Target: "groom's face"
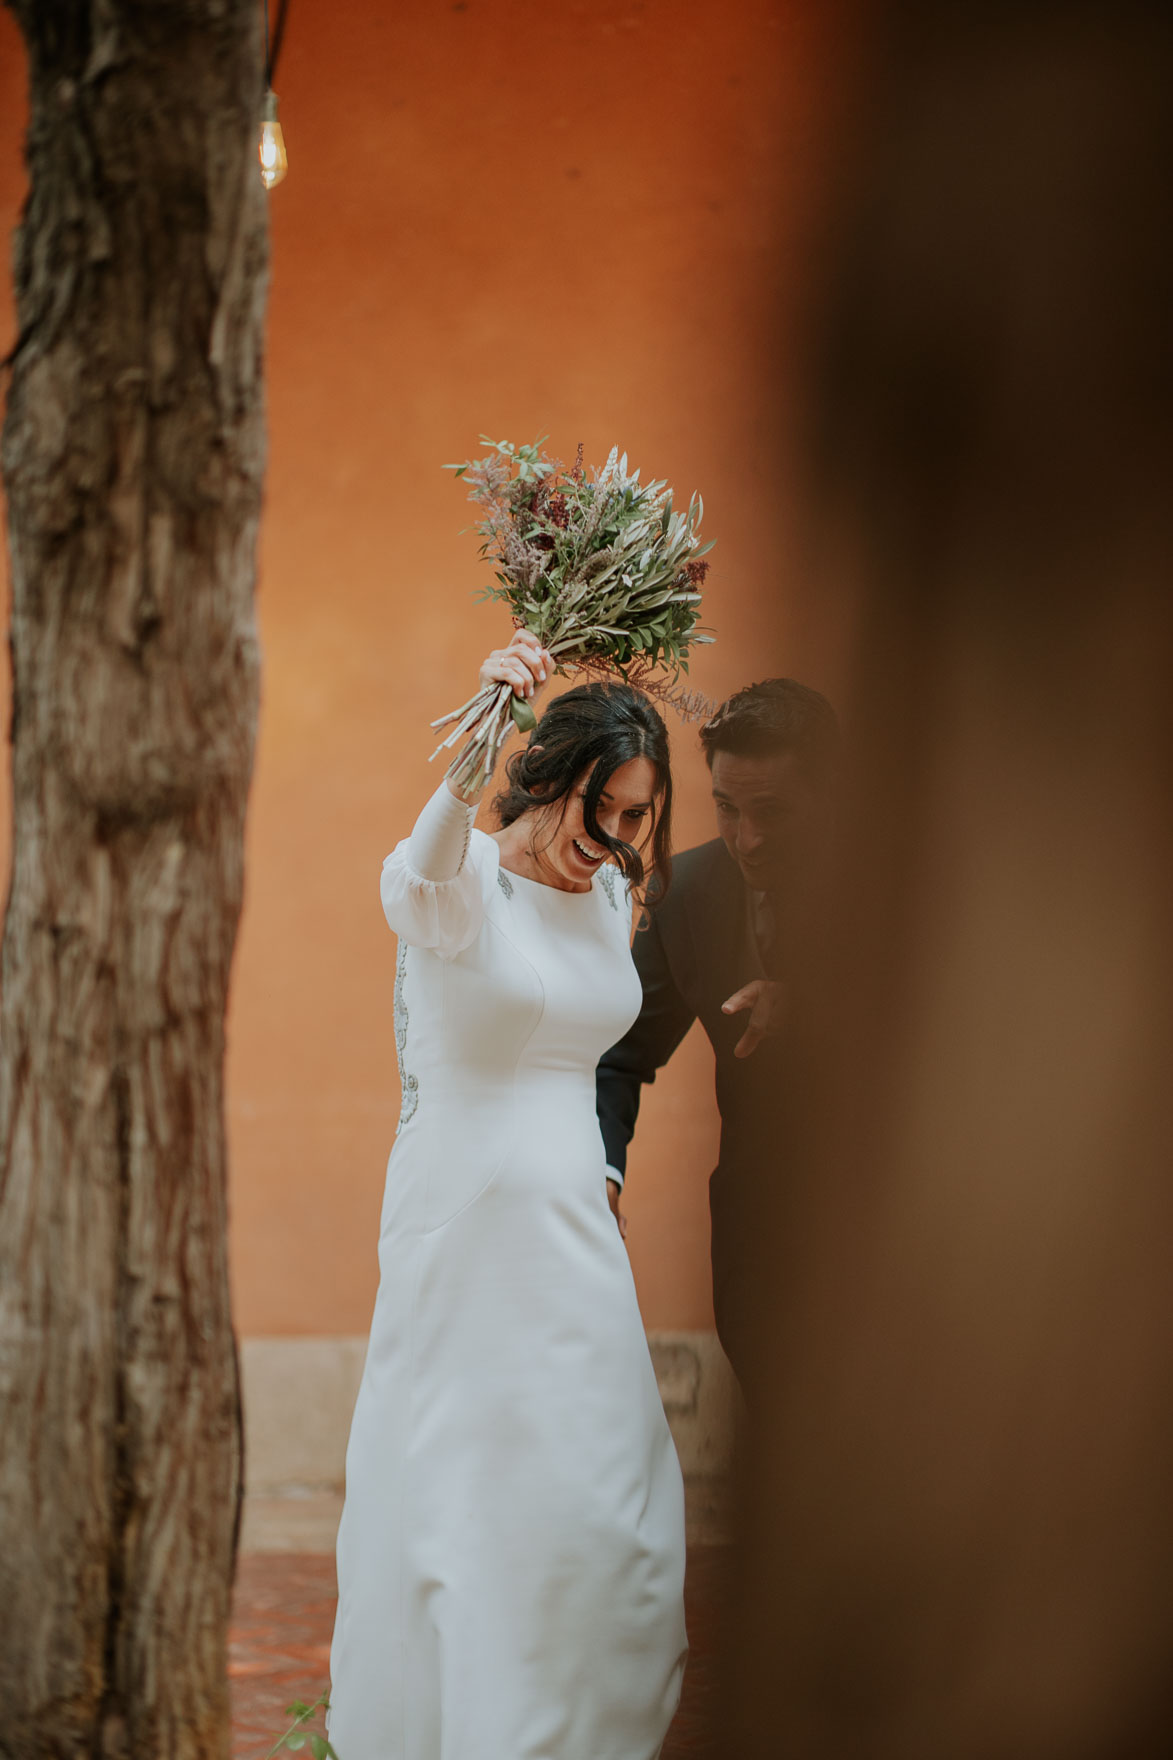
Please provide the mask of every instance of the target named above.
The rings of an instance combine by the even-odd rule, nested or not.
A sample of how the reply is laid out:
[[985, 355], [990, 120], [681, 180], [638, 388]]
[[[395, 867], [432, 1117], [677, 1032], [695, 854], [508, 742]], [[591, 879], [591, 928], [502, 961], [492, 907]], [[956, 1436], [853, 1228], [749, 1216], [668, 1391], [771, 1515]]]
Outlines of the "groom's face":
[[711, 770], [713, 796], [719, 832], [749, 887], [755, 891], [779, 892], [800, 879], [821, 839], [826, 809], [826, 800], [795, 753], [786, 751], [750, 756], [718, 750], [713, 755]]

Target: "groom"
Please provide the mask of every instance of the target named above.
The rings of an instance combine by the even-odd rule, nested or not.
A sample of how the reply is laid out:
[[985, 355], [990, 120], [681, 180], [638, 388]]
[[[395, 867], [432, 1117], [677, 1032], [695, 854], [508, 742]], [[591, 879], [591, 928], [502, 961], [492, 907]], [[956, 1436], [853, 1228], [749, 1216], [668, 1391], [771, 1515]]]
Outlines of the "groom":
[[642, 1010], [628, 1033], [602, 1057], [597, 1072], [597, 1107], [608, 1163], [608, 1191], [615, 1214], [642, 1093], [699, 1017], [714, 1049], [721, 1136], [718, 1166], [710, 1179], [711, 1247], [716, 1325], [724, 1350], [744, 1383], [761, 1177], [758, 1129], [765, 1084], [778, 1078], [774, 1062], [754, 1055], [765, 1037], [778, 1033], [785, 1019], [788, 958], [804, 933], [830, 845], [840, 732], [833, 708], [819, 692], [788, 679], [771, 679], [741, 690], [725, 702], [701, 730], [701, 742], [710, 771], [719, 837], [674, 858], [670, 889], [634, 939], [633, 954], [643, 987]]

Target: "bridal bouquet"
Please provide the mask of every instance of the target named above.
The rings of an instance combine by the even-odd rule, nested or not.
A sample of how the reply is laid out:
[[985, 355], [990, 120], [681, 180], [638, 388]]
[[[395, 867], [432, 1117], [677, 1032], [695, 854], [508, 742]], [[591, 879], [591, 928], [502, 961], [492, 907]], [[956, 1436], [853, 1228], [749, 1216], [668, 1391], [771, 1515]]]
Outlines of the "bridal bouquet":
[[[695, 493], [685, 510], [675, 510], [672, 490], [664, 481], [642, 484], [615, 447], [601, 470], [584, 470], [580, 445], [575, 465], [568, 471], [540, 450], [543, 441], [519, 446], [481, 436], [487, 455], [450, 468], [470, 486], [470, 498], [486, 511], [476, 528], [483, 538], [480, 554], [495, 561], [496, 583], [481, 596], [507, 603], [515, 626], [530, 630], [554, 657], [557, 671], [618, 676], [689, 714], [704, 712], [704, 701], [677, 687], [692, 645], [714, 640], [698, 629], [702, 586], [709, 564], [701, 559], [713, 545], [698, 541], [704, 503]], [[431, 726], [453, 727], [436, 752], [466, 741], [448, 772], [460, 788], [471, 793], [483, 787], [512, 725], [529, 732], [536, 723], [532, 708], [506, 684], [492, 684]]]

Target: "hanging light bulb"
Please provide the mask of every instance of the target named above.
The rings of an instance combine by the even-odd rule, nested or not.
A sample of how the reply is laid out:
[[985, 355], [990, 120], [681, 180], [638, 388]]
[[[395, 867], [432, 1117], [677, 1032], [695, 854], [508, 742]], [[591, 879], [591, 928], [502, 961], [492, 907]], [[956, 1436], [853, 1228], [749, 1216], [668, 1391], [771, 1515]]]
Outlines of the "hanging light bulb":
[[288, 163], [282, 128], [278, 119], [278, 106], [276, 94], [269, 88], [265, 94], [262, 111], [262, 124], [258, 150], [262, 181], [267, 191], [271, 190], [287, 175]]

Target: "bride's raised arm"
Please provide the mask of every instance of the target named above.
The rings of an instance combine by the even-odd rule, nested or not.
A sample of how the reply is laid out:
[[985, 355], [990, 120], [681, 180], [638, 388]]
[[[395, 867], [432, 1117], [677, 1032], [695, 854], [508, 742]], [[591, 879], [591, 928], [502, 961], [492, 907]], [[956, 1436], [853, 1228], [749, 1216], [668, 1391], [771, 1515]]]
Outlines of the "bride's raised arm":
[[[474, 793], [462, 792], [447, 778], [424, 806], [409, 837], [401, 842], [384, 861], [380, 889], [384, 912], [390, 927], [408, 944], [438, 952], [448, 959], [472, 943], [484, 919], [480, 880], [476, 865], [468, 860], [472, 827], [484, 785]], [[531, 699], [548, 679], [553, 666], [552, 658], [531, 633], [517, 630], [507, 649], [493, 651], [480, 666], [481, 685], [509, 683], [517, 697]]]

